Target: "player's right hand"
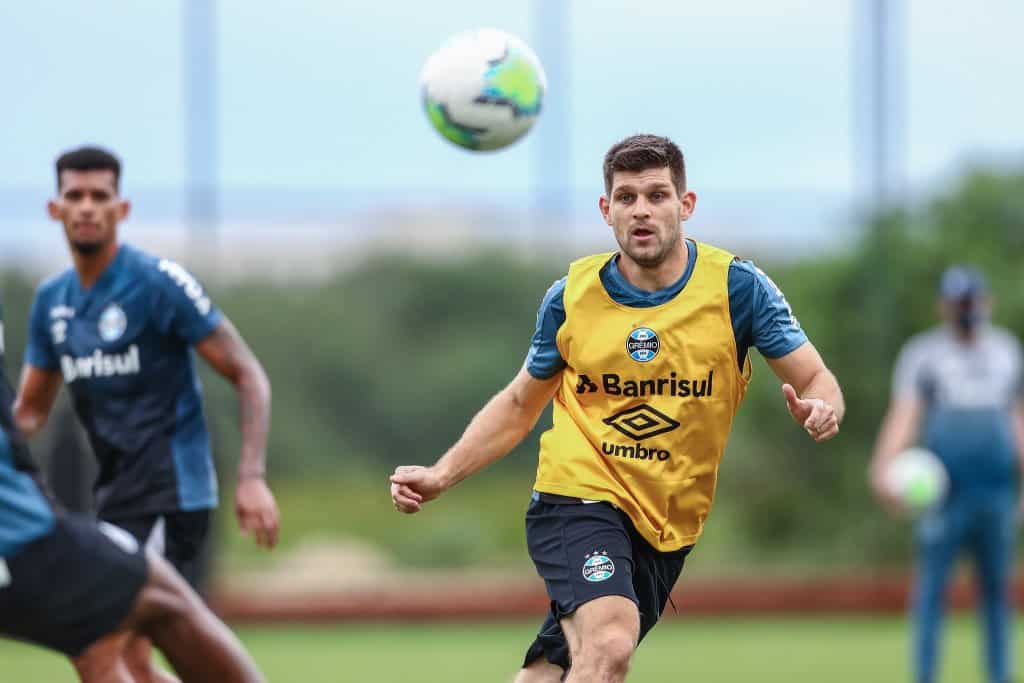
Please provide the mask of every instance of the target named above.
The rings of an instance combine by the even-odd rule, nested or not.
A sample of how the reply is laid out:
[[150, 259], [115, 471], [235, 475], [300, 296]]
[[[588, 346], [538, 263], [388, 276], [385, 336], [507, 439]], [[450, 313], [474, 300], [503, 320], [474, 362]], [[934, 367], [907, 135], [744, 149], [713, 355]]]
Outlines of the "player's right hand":
[[433, 468], [418, 466], [399, 466], [390, 477], [390, 486], [391, 496], [396, 510], [410, 514], [417, 512], [421, 509], [422, 504], [438, 497], [444, 491], [444, 486], [440, 476]]

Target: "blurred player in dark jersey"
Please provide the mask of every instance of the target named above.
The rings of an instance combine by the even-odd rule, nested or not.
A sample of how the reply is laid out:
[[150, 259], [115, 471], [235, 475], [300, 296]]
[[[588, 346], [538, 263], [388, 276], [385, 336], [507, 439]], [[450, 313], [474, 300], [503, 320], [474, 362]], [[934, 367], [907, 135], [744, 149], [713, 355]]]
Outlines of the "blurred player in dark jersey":
[[45, 495], [22, 438], [14, 428], [11, 407], [14, 396], [4, 372], [2, 314], [0, 310], [0, 637], [14, 638], [56, 650], [70, 657], [81, 680], [86, 683], [136, 683], [121, 654], [134, 634], [147, 636], [157, 644], [185, 683], [257, 683], [263, 679], [238, 642], [166, 562], [154, 553], [146, 554], [134, 537], [112, 525], [61, 512]]
[[[119, 194], [121, 162], [104, 149], [85, 147], [65, 153], [56, 162], [57, 194], [48, 204], [49, 217], [63, 224], [74, 266], [40, 286], [33, 302], [24, 367], [14, 412], [19, 431], [31, 438], [45, 423], [62, 380], [68, 386], [77, 416], [87, 432], [101, 471], [94, 485], [97, 517], [129, 532], [139, 542], [162, 554], [194, 586], [200, 553], [207, 538], [212, 509], [217, 505], [217, 484], [192, 349], [235, 386], [239, 396], [242, 449], [234, 506], [242, 532], [252, 534], [258, 544], [271, 549], [277, 541], [279, 518], [276, 503], [265, 481], [265, 451], [270, 409], [270, 384], [262, 367], [234, 327], [214, 305], [199, 282], [176, 262], [154, 257], [118, 241], [118, 225], [130, 212], [130, 203]], [[148, 644], [141, 639], [128, 647], [127, 661], [138, 681], [173, 681], [152, 665]]]

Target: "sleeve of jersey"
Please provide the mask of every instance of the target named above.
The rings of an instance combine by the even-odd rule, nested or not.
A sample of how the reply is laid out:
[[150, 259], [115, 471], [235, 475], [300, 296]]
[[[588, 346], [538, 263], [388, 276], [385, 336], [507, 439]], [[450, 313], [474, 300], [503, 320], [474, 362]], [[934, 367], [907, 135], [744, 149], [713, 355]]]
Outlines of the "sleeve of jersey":
[[732, 311], [734, 331], [741, 356], [752, 345], [767, 359], [781, 358], [809, 341], [781, 290], [762, 270], [749, 261], [734, 261], [729, 272], [730, 310]]
[[921, 398], [925, 395], [924, 379], [922, 372], [925, 356], [922, 352], [922, 345], [919, 339], [908, 342], [899, 353], [893, 370], [892, 399], [911, 398]]
[[173, 334], [191, 344], [195, 344], [203, 340], [213, 332], [222, 319], [222, 314], [209, 297], [204, 288], [194, 276], [175, 262], [163, 259], [158, 262], [153, 282], [156, 289], [156, 300], [155, 317], [159, 328], [163, 334]]
[[526, 361], [526, 369], [532, 377], [543, 380], [551, 378], [566, 367], [566, 362], [561, 356], [556, 341], [557, 334], [565, 319], [563, 296], [566, 278], [562, 278], [554, 283], [546, 293], [538, 311], [536, 327]]
[[48, 323], [48, 306], [37, 291], [30, 310], [29, 323], [29, 332], [25, 352], [25, 361], [28, 365], [47, 370], [55, 370], [59, 368], [59, 362], [52, 344], [52, 338]]

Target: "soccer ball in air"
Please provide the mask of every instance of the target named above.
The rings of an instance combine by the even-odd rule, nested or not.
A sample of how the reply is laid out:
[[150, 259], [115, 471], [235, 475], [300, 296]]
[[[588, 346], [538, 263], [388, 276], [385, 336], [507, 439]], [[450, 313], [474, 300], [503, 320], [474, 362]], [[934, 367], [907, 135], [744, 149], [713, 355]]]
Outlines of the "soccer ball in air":
[[430, 122], [439, 133], [453, 143], [471, 150], [495, 150], [511, 144], [528, 132], [540, 113], [546, 88], [546, 79], [539, 59], [523, 41], [499, 30], [484, 28], [457, 34], [428, 59], [421, 73], [421, 84], [423, 104]]
[[922, 513], [938, 505], [944, 499], [949, 487], [949, 478], [944, 466], [935, 454], [923, 448], [911, 448], [902, 452], [889, 462], [884, 474], [885, 483], [889, 490], [902, 504], [907, 511], [913, 514]]

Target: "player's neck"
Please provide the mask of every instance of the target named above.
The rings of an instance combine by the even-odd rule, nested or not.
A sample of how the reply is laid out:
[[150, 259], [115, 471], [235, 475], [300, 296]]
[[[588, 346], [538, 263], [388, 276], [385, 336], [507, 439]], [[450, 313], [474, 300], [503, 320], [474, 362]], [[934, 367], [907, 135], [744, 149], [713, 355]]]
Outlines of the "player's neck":
[[111, 241], [93, 253], [83, 253], [71, 248], [74, 266], [82, 289], [90, 289], [98, 280], [114, 260], [119, 250], [119, 244], [115, 241]]
[[656, 266], [650, 267], [644, 267], [634, 261], [621, 251], [618, 266], [624, 278], [632, 285], [644, 291], [652, 292], [667, 288], [678, 281], [685, 271], [688, 261], [688, 252], [689, 248], [685, 238], [681, 238], [678, 245], [663, 262]]

